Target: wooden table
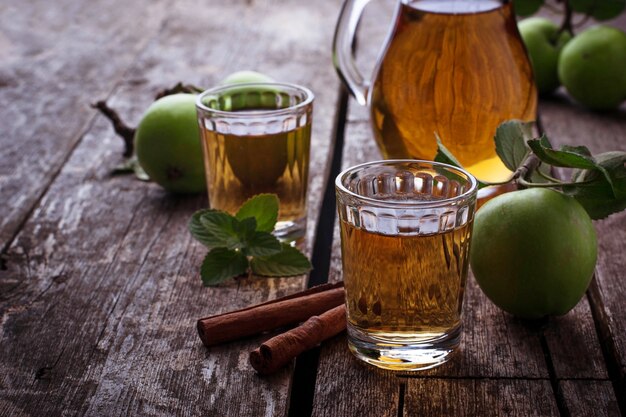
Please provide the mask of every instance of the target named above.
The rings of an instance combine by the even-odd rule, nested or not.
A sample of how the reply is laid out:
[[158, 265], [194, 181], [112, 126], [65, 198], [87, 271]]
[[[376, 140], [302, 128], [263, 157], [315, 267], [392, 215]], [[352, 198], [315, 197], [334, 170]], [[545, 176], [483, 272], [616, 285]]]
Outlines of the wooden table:
[[[378, 158], [364, 110], [346, 96], [332, 67], [330, 46], [341, 0], [297, 1], [91, 0], [25, 1], [0, 4], [0, 120], [2, 125], [0, 172], [0, 416], [148, 415], [273, 416], [557, 416], [626, 415], [626, 293], [625, 272], [626, 213], [596, 222], [600, 251], [595, 277], [586, 297], [566, 316], [535, 324], [517, 320], [489, 303], [470, 277], [464, 310], [465, 334], [457, 359], [437, 369], [417, 374], [393, 374], [359, 364], [347, 351], [345, 335], [338, 336], [271, 377], [260, 378], [251, 370], [246, 357], [267, 335], [206, 349], [197, 336], [194, 323], [199, 317], [236, 309], [306, 288], [306, 277], [275, 279], [253, 278], [204, 289], [197, 273], [205, 250], [191, 238], [185, 227], [192, 212], [207, 205], [206, 196], [184, 197], [169, 195], [155, 185], [110, 173], [121, 160], [123, 145], [106, 120], [89, 105], [103, 98], [135, 124], [158, 90], [181, 81], [209, 87], [235, 70], [257, 69], [278, 79], [307, 85], [316, 93], [309, 202], [307, 250], [315, 266], [309, 283], [341, 280], [332, 180], [340, 168]], [[546, 130], [554, 142], [588, 145], [594, 152], [626, 148], [626, 111], [598, 115], [585, 111], [560, 94], [539, 106]], [[373, 60], [387, 25], [391, 4], [372, 3], [361, 30], [360, 53], [365, 68]]]

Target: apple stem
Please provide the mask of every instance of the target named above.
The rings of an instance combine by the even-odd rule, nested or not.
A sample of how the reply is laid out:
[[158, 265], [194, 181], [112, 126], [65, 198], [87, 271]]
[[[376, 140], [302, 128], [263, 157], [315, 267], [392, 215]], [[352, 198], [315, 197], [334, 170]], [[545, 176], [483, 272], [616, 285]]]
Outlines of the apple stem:
[[595, 185], [592, 181], [576, 182], [562, 182], [536, 183], [525, 180], [522, 176], [515, 181], [520, 185], [527, 188], [559, 188], [567, 186], [590, 186]]
[[513, 176], [513, 180], [515, 180], [522, 185], [527, 186], [526, 178], [540, 165], [541, 161], [534, 153], [530, 153], [526, 158], [522, 164], [522, 165], [518, 167]]
[[155, 97], [155, 101], [163, 97], [170, 95], [182, 93], [197, 94], [205, 90], [192, 84], [183, 84], [182, 82], [178, 82], [177, 84], [170, 88], [162, 89], [164, 90], [159, 91]]
[[[129, 126], [124, 122], [121, 119], [117, 111], [108, 106], [105, 100], [101, 100], [91, 105], [91, 107], [98, 109], [112, 124], [115, 131], [124, 141], [125, 149], [123, 155], [126, 158], [130, 158], [134, 152], [134, 137], [136, 129]], [[181, 93], [187, 93], [196, 94], [202, 92], [204, 89], [191, 84], [184, 84], [180, 81], [172, 87], [161, 90], [156, 94], [155, 101], [166, 96]]]
[[573, 17], [573, 11], [571, 7], [570, 0], [563, 0], [564, 6], [564, 17], [561, 26], [557, 32], [556, 38], [558, 39], [561, 33], [566, 31], [572, 36], [574, 36], [572, 21]]
[[124, 140], [125, 148], [123, 155], [124, 157], [128, 158], [132, 156], [134, 151], [134, 144], [133, 140], [136, 129], [130, 127], [122, 121], [118, 113], [113, 109], [109, 107], [106, 101], [102, 100], [90, 105], [94, 108], [98, 109], [112, 124], [116, 133]]

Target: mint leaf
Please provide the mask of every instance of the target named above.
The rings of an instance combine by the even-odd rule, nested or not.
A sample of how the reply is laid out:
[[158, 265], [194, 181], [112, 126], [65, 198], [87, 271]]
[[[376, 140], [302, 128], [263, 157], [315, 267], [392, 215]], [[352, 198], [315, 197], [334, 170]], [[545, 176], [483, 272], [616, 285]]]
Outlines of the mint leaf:
[[193, 237], [200, 242], [211, 249], [215, 245], [216, 241], [212, 233], [205, 228], [200, 221], [201, 217], [206, 214], [216, 212], [216, 210], [210, 209], [203, 209], [195, 212], [192, 216], [188, 224], [188, 229]]
[[247, 240], [247, 244], [244, 249], [245, 255], [252, 256], [264, 257], [276, 254], [282, 251], [282, 247], [280, 242], [273, 234], [266, 232], [255, 232], [251, 238]]
[[251, 217], [241, 220], [243, 221], [237, 221], [234, 217], [235, 230], [239, 239], [240, 243], [244, 246], [248, 245], [248, 241], [255, 235], [257, 226], [256, 219], [252, 217]]
[[532, 138], [532, 123], [526, 123], [514, 120], [501, 123], [498, 127], [494, 139], [497, 154], [508, 169], [514, 171], [520, 166], [529, 154], [530, 150], [526, 144], [526, 141]]
[[297, 249], [288, 244], [282, 243], [282, 252], [266, 257], [256, 257], [251, 260], [250, 267], [255, 274], [265, 276], [289, 276], [300, 275], [306, 273], [311, 269], [311, 265], [306, 256]]
[[201, 268], [201, 275], [204, 286], [216, 285], [223, 281], [243, 274], [247, 271], [248, 265], [248, 258], [241, 252], [224, 248], [213, 248], [206, 256], [203, 261]]
[[241, 248], [243, 243], [240, 237], [242, 227], [236, 218], [226, 213], [219, 211], [213, 211], [205, 213], [199, 217], [200, 224], [203, 226], [206, 232], [205, 237], [207, 237], [204, 242], [207, 246], [216, 248], [221, 247], [232, 249]]
[[573, 146], [564, 146], [557, 150], [553, 149], [547, 137], [544, 135], [538, 139], [532, 139], [527, 142], [531, 149], [541, 161], [554, 166], [570, 168], [591, 169], [596, 168], [596, 164], [588, 149], [583, 146], [571, 147]]
[[274, 194], [260, 194], [251, 198], [244, 203], [237, 212], [235, 217], [239, 220], [252, 217], [256, 219], [256, 230], [264, 232], [272, 232], [277, 221], [279, 208], [279, 198]]

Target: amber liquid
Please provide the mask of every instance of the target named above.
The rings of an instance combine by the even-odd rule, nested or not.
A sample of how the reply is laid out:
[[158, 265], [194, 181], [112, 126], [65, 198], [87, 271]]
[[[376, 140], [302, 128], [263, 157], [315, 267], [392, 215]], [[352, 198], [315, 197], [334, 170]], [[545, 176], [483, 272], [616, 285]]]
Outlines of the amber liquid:
[[369, 232], [341, 220], [343, 271], [349, 323], [357, 329], [374, 337], [378, 336], [387, 340], [408, 338], [413, 341], [432, 340], [449, 333], [460, 326], [462, 303], [468, 267], [468, 253], [471, 230], [471, 222], [449, 232], [429, 235], [391, 236]]
[[396, 28], [390, 39], [384, 59], [379, 68], [372, 91], [371, 104], [372, 121], [376, 138], [385, 158], [404, 158], [433, 159], [436, 152], [435, 131], [439, 134], [445, 144], [471, 173], [482, 179], [494, 181], [506, 178], [510, 173], [496, 156], [493, 138], [498, 125], [507, 119], [535, 120], [537, 99], [531, 67], [516, 26], [511, 3], [503, 4], [494, 0], [418, 0], [401, 5]]
[[225, 134], [202, 128], [202, 138], [210, 207], [234, 214], [246, 200], [257, 194], [264, 193], [273, 193], [278, 195], [280, 202], [278, 222], [289, 222], [304, 218], [306, 214], [306, 193], [308, 178], [308, 171], [311, 125], [307, 124], [290, 131], [270, 134], [262, 131], [252, 131], [245, 135]]

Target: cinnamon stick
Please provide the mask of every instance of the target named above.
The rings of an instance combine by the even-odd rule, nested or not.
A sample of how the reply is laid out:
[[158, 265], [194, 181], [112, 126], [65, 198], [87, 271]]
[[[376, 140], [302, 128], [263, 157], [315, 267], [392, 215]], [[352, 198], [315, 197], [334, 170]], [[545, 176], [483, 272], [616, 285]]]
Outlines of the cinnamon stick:
[[344, 295], [343, 282], [333, 284], [326, 284], [284, 297], [240, 310], [200, 319], [197, 323], [197, 330], [204, 345], [208, 347], [288, 325], [302, 322], [310, 317], [324, 312], [344, 303]]
[[318, 316], [313, 316], [300, 326], [277, 336], [265, 342], [258, 348], [250, 353], [250, 362], [253, 368], [261, 375], [271, 374], [284, 366], [301, 353], [312, 348], [320, 343], [341, 332], [346, 328], [346, 314], [345, 305], [342, 304]]

